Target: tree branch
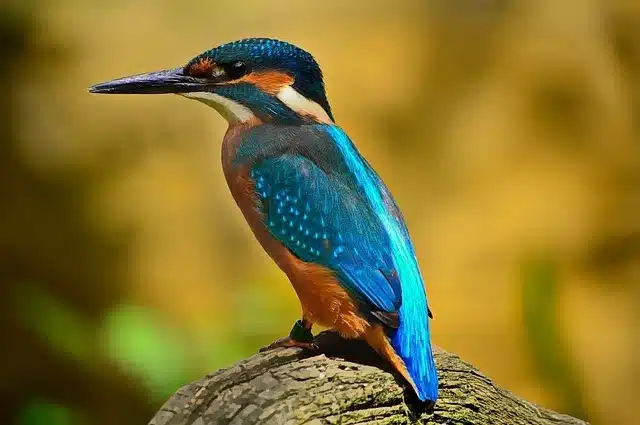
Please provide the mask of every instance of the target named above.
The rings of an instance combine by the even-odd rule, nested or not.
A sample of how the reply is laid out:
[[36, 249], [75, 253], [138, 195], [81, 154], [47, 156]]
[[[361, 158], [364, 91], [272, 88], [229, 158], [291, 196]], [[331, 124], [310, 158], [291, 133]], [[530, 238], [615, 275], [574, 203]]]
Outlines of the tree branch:
[[387, 365], [362, 341], [345, 341], [333, 332], [324, 332], [315, 339], [320, 351], [312, 353], [293, 348], [272, 350], [252, 356], [227, 369], [217, 371], [181, 388], [165, 404], [151, 421], [150, 425], [284, 424], [288, 425], [355, 424], [363, 425], [424, 423], [429, 424], [485, 424], [586, 425], [584, 421], [536, 406], [500, 388], [476, 369], [453, 354], [438, 349], [434, 352], [440, 377], [440, 397], [431, 413], [418, 413], [403, 401], [410, 398], [403, 388], [407, 387], [400, 378], [391, 374]]

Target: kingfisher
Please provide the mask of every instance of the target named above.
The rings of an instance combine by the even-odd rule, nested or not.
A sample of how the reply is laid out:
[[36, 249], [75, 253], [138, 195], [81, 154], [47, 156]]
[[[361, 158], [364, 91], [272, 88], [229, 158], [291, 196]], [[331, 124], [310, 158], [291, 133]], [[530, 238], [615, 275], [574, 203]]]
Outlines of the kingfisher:
[[290, 43], [270, 38], [248, 38], [224, 44], [201, 53], [181, 67], [120, 78], [90, 86], [90, 93], [117, 94], [175, 94], [199, 101], [213, 108], [227, 120], [228, 127], [222, 143], [221, 156], [224, 175], [231, 193], [259, 243], [289, 279], [301, 303], [302, 317], [296, 321], [288, 337], [277, 340], [269, 347], [292, 346], [314, 349], [312, 327], [316, 323], [335, 330], [344, 338], [363, 339], [407, 381], [420, 401], [433, 405], [437, 399], [438, 381], [430, 340], [429, 319], [433, 317], [429, 308], [422, 276], [406, 223], [390, 191], [341, 127], [336, 124], [327, 97], [321, 68], [310, 53]]

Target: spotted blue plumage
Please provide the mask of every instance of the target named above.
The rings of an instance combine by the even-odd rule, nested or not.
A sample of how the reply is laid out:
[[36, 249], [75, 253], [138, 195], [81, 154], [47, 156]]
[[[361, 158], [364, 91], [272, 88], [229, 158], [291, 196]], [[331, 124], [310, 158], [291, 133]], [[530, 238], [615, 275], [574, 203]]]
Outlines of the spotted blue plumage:
[[400, 290], [391, 286], [382, 271], [394, 267], [390, 256], [377, 248], [376, 236], [381, 235], [383, 230], [368, 209], [349, 207], [362, 203], [360, 196], [323, 172], [306, 157], [296, 154], [286, 154], [276, 158], [266, 159], [252, 168], [251, 174], [255, 181], [256, 191], [261, 201], [260, 209], [265, 214], [265, 224], [271, 233], [288, 247], [293, 253], [304, 261], [317, 263], [338, 271], [347, 289], [363, 302], [371, 304], [379, 311], [394, 312], [400, 304]]
[[437, 376], [430, 345], [427, 302], [422, 279], [405, 223], [387, 188], [341, 129], [332, 125], [316, 124], [290, 127], [260, 126], [248, 131], [237, 152], [236, 162], [251, 166], [250, 176], [254, 181], [257, 201], [256, 208], [262, 213], [267, 229], [293, 253], [304, 261], [322, 265], [334, 271], [341, 284], [358, 302], [362, 314], [374, 321], [381, 313], [398, 313], [398, 325], [386, 327], [392, 345], [404, 362], [422, 400], [435, 400], [437, 396]]

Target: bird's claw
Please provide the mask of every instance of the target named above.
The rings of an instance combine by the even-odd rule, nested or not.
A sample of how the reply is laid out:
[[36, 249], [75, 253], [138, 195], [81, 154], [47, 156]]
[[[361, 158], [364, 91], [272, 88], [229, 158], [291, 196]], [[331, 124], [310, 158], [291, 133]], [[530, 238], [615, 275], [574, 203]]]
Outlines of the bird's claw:
[[314, 338], [309, 327], [305, 327], [304, 322], [298, 319], [292, 328], [288, 337], [281, 338], [275, 341], [268, 346], [258, 350], [261, 352], [281, 347], [296, 347], [308, 350], [318, 350], [318, 346], [314, 342]]
[[290, 337], [285, 337], [279, 339], [275, 341], [269, 345], [260, 349], [259, 352], [263, 352], [282, 347], [296, 347], [301, 348], [307, 350], [318, 350], [318, 347], [315, 343], [311, 342], [298, 341], [293, 339]]

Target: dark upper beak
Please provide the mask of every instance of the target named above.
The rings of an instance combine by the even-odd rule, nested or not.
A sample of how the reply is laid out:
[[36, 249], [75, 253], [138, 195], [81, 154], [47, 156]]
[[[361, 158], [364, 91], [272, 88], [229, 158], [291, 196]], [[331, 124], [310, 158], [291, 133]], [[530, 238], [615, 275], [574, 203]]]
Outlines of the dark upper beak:
[[112, 94], [155, 94], [178, 93], [201, 91], [212, 82], [206, 80], [185, 75], [183, 68], [173, 69], [153, 72], [125, 77], [97, 84], [89, 87], [89, 92], [93, 93]]

